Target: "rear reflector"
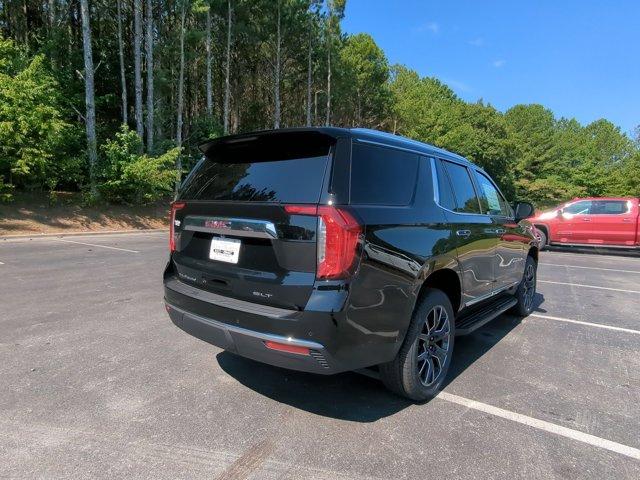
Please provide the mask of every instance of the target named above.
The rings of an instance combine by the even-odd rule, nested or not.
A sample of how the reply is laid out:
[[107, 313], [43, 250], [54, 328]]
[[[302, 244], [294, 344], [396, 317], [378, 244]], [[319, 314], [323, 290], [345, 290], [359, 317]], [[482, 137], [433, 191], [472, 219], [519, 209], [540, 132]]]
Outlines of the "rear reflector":
[[297, 354], [306, 355], [310, 354], [309, 348], [303, 347], [287, 344], [270, 341], [265, 341], [264, 343], [267, 348], [274, 350]]
[[362, 229], [354, 217], [346, 210], [332, 206], [322, 205], [318, 206], [298, 205], [285, 205], [285, 212], [292, 214], [318, 216], [317, 243], [317, 269], [316, 278], [321, 279], [338, 279], [348, 277], [351, 272], [356, 256], [358, 242]]

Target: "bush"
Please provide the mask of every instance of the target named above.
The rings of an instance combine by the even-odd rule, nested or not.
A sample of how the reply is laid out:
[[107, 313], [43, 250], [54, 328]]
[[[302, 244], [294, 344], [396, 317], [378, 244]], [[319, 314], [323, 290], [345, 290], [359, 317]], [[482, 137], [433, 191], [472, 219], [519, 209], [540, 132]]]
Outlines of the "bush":
[[10, 203], [13, 199], [13, 194], [14, 186], [9, 184], [4, 183], [2, 178], [0, 176], [0, 203]]
[[113, 140], [108, 140], [102, 147], [103, 158], [99, 167], [98, 180], [98, 190], [103, 198], [111, 203], [142, 204], [158, 200], [172, 191], [176, 177], [175, 163], [180, 153], [179, 148], [174, 148], [156, 157], [138, 153], [142, 150], [142, 143], [136, 132], [130, 130], [124, 124]]

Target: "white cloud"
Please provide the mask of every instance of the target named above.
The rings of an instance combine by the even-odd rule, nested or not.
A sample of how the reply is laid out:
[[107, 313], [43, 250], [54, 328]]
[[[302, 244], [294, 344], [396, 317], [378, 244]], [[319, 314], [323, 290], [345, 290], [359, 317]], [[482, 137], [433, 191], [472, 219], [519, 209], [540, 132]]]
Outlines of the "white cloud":
[[415, 30], [419, 32], [429, 32], [434, 35], [437, 35], [440, 31], [440, 27], [438, 23], [433, 21], [432, 21], [419, 25]]
[[506, 60], [502, 59], [497, 59], [492, 62], [491, 65], [496, 68], [500, 68], [504, 66], [507, 63]]
[[477, 47], [482, 47], [486, 45], [484, 38], [480, 37], [477, 37], [467, 42], [469, 45]]

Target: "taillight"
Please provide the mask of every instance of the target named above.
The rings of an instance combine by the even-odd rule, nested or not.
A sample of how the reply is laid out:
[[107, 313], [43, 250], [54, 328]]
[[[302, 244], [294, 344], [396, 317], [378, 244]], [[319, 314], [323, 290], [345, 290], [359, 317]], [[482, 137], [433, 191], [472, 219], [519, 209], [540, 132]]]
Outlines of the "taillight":
[[185, 207], [185, 202], [173, 202], [171, 205], [170, 219], [169, 232], [170, 230], [169, 241], [170, 252], [174, 252], [176, 250], [175, 231], [175, 215], [177, 211]]
[[287, 205], [284, 210], [291, 214], [318, 216], [317, 237], [317, 269], [316, 278], [321, 279], [335, 279], [344, 278], [350, 274], [350, 270], [356, 257], [358, 239], [362, 229], [354, 217], [347, 211], [333, 206], [325, 206]]

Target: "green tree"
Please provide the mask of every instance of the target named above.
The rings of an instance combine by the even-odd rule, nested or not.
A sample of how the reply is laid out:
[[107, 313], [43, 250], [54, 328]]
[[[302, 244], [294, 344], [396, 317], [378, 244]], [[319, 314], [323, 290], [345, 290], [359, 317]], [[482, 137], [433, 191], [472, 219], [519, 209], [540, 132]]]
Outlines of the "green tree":
[[387, 116], [391, 98], [388, 82], [389, 78], [389, 66], [383, 51], [376, 44], [372, 37], [367, 34], [357, 34], [347, 38], [340, 52], [339, 60], [341, 69], [340, 76], [341, 87], [340, 116], [346, 119], [350, 118], [352, 126], [365, 126], [375, 128], [379, 128], [387, 122]]
[[29, 59], [23, 51], [15, 46], [14, 42], [0, 37], [0, 177], [3, 183], [19, 187], [40, 188], [46, 186], [53, 188], [57, 183], [58, 178], [50, 178], [50, 173], [56, 173], [55, 163], [60, 160], [59, 153], [68, 135], [70, 126], [65, 120], [61, 105], [58, 84], [45, 68], [45, 59], [41, 54]]

